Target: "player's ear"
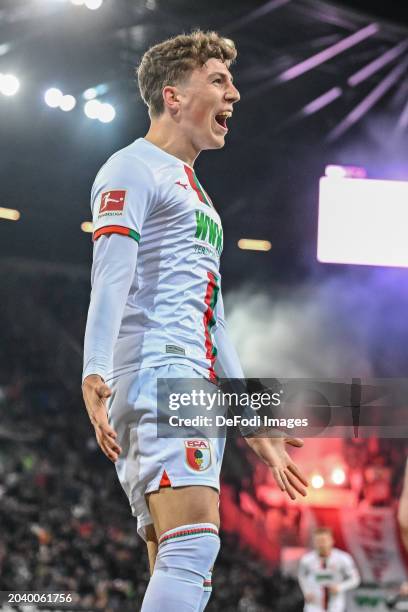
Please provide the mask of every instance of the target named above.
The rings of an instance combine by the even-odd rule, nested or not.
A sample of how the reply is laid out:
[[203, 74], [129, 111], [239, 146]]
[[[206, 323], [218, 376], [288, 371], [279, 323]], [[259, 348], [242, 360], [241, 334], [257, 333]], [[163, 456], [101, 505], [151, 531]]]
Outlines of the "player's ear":
[[176, 87], [172, 86], [164, 86], [162, 94], [163, 96], [164, 106], [168, 108], [170, 112], [174, 113], [178, 111], [180, 106], [180, 97], [179, 92]]

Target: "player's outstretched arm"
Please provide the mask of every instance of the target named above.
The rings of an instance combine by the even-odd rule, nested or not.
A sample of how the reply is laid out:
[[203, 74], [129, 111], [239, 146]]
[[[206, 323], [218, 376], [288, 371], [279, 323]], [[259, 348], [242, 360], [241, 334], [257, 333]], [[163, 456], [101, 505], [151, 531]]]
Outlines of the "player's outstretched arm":
[[94, 427], [97, 441], [101, 449], [110, 460], [116, 461], [121, 451], [116, 442], [116, 434], [108, 422], [106, 402], [112, 391], [104, 381], [111, 365], [114, 345], [118, 335], [123, 314], [136, 266], [138, 247], [137, 243], [126, 236], [114, 234], [108, 236], [103, 236], [95, 243], [92, 273], [92, 289], [84, 342], [84, 362], [82, 390], [85, 404], [90, 420]]

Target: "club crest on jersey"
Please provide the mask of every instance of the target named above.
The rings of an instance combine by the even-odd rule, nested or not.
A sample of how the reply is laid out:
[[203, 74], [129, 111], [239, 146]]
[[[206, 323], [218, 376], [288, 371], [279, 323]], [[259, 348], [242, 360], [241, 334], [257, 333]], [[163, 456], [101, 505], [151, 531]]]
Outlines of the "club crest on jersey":
[[184, 440], [186, 456], [186, 460], [189, 467], [196, 471], [203, 471], [209, 468], [211, 464], [211, 452], [209, 440], [199, 439]]
[[101, 198], [101, 202], [99, 212], [99, 217], [107, 215], [118, 215], [122, 214], [125, 202], [126, 194], [126, 190], [112, 190], [102, 193]]

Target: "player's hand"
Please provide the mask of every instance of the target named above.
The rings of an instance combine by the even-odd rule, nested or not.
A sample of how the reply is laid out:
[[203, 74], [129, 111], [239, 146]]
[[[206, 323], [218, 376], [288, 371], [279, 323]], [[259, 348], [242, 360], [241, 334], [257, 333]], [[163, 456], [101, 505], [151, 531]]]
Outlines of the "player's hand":
[[86, 377], [82, 385], [83, 398], [90, 420], [94, 427], [97, 441], [101, 449], [108, 458], [114, 462], [116, 462], [121, 452], [121, 447], [116, 443], [117, 434], [109, 424], [107, 415], [106, 402], [107, 398], [111, 396], [112, 392], [99, 375], [93, 374]]
[[330, 585], [328, 588], [331, 595], [334, 595], [338, 594], [339, 590], [339, 589], [338, 585], [332, 584], [334, 585]]
[[303, 440], [296, 438], [248, 437], [244, 437], [250, 447], [263, 462], [271, 468], [274, 477], [277, 484], [281, 490], [287, 493], [292, 500], [296, 500], [296, 492], [306, 497], [307, 492], [305, 488], [308, 484], [298, 467], [292, 460], [286, 450], [285, 445], [288, 444], [297, 447], [303, 447]]

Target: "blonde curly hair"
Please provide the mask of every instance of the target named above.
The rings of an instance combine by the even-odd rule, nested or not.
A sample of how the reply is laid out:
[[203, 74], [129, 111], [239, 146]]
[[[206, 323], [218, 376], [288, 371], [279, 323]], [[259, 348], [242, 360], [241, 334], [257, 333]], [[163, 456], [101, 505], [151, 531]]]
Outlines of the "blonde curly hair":
[[164, 87], [169, 85], [173, 86], [183, 81], [195, 68], [203, 66], [211, 57], [221, 60], [228, 67], [236, 60], [237, 52], [233, 41], [224, 38], [214, 31], [206, 31], [196, 30], [189, 34], [182, 34], [155, 45], [146, 51], [139, 65], [136, 70], [141, 97], [149, 109], [150, 118], [156, 117], [163, 113], [164, 107], [162, 92]]

